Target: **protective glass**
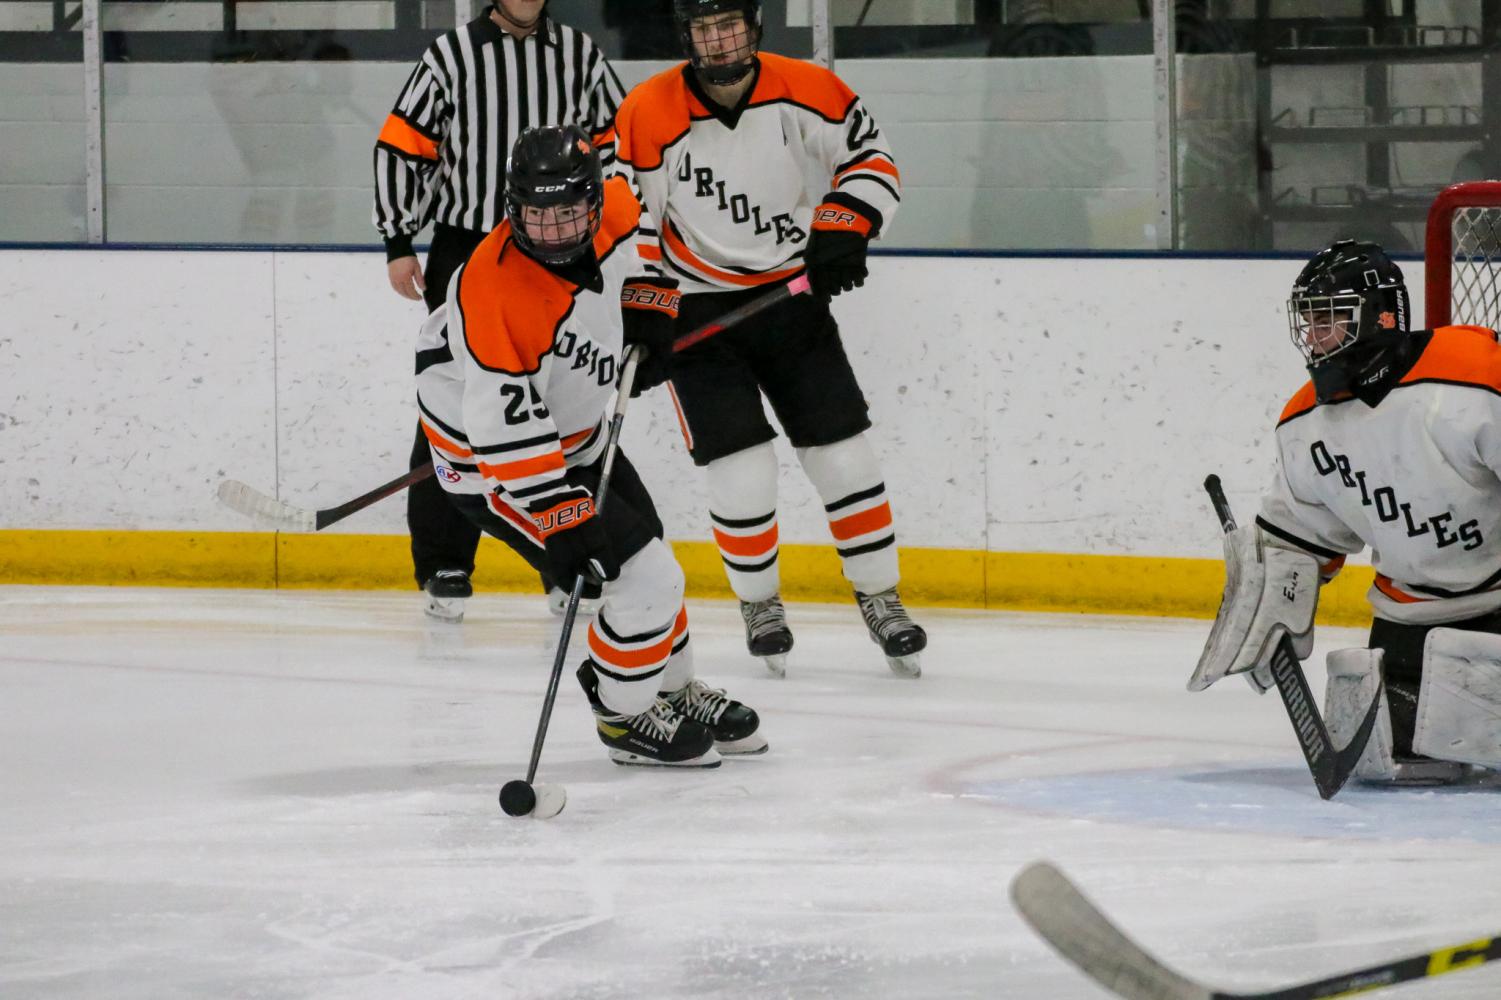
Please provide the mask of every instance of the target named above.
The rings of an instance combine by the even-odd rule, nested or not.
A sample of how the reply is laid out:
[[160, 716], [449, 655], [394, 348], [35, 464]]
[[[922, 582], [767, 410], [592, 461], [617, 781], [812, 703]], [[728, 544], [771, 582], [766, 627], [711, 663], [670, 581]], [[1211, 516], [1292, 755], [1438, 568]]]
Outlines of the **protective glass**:
[[1304, 357], [1307, 364], [1317, 364], [1346, 349], [1356, 341], [1362, 300], [1356, 293], [1330, 296], [1291, 296], [1287, 304], [1291, 339]]

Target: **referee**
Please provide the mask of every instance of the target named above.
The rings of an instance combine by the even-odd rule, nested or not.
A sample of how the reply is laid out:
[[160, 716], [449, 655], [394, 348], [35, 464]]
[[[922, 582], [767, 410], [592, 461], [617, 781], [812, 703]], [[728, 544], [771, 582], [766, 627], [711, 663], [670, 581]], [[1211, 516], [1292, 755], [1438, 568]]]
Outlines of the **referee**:
[[[436, 38], [415, 66], [383, 127], [374, 150], [375, 202], [373, 220], [386, 245], [390, 285], [405, 298], [425, 301], [430, 313], [444, 302], [450, 278], [478, 244], [504, 217], [505, 159], [519, 133], [537, 126], [575, 124], [594, 135], [611, 127], [624, 88], [592, 38], [547, 16], [545, 0], [495, 0], [483, 16]], [[428, 595], [427, 613], [441, 619], [461, 622], [480, 531], [451, 505], [434, 478], [413, 486], [408, 494], [408, 522], [416, 581]], [[413, 238], [430, 220], [434, 226], [425, 272], [414, 253]], [[431, 460], [429, 447], [419, 424], [411, 458], [413, 469]]]

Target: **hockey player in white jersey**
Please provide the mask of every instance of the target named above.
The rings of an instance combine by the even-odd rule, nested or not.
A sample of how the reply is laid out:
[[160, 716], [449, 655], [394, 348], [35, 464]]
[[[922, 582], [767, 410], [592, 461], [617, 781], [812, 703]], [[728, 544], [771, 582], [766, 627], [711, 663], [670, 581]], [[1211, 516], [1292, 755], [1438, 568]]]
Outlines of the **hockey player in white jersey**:
[[676, 0], [675, 19], [689, 61], [647, 80], [629, 95], [617, 114], [618, 160], [631, 173], [659, 235], [658, 263], [683, 289], [679, 327], [689, 330], [805, 272], [813, 290], [678, 355], [668, 356], [666, 338], [653, 345], [658, 362], [649, 384], [668, 378], [690, 454], [708, 475], [711, 527], [746, 624], [748, 649], [781, 674], [793, 641], [779, 594], [776, 456], [761, 394], [769, 401], [826, 508], [832, 535], [869, 632], [897, 674], [917, 677], [926, 635], [909, 617], [896, 591], [899, 575], [893, 518], [880, 469], [865, 433], [870, 426], [866, 403], [847, 358], [827, 301], [864, 283], [867, 245], [889, 222], [899, 202], [900, 175], [882, 131], [854, 93], [834, 73], [806, 62], [760, 52], [760, 0]]
[[1201, 690], [1227, 674], [1244, 672], [1261, 691], [1271, 686], [1268, 662], [1284, 630], [1301, 658], [1311, 654], [1318, 587], [1339, 571], [1347, 556], [1369, 547], [1377, 576], [1368, 596], [1376, 614], [1367, 647], [1330, 653], [1325, 712], [1331, 731], [1341, 743], [1355, 733], [1363, 707], [1381, 690], [1384, 706], [1355, 776], [1376, 782], [1441, 783], [1459, 779], [1466, 765], [1501, 767], [1501, 350], [1493, 331], [1468, 325], [1409, 332], [1410, 307], [1401, 271], [1376, 244], [1343, 240], [1315, 255], [1298, 276], [1287, 304], [1292, 338], [1304, 357], [1312, 380], [1289, 401], [1276, 428], [1277, 471], [1255, 522], [1225, 536], [1231, 584], [1190, 687]]
[[685, 578], [667, 545], [651, 497], [624, 453], [617, 453], [602, 514], [593, 510], [606, 440], [606, 412], [619, 374], [624, 327], [643, 340], [652, 326], [670, 326], [679, 300], [672, 282], [648, 275], [639, 254], [641, 206], [624, 179], [603, 180], [597, 149], [577, 126], [539, 128], [523, 133], [511, 153], [506, 190], [506, 220], [488, 235], [450, 281], [446, 303], [430, 316], [419, 337], [416, 368], [420, 416], [438, 478], [459, 510], [555, 581], [589, 576], [603, 582], [602, 604], [587, 633], [588, 654], [577, 674], [596, 715], [598, 734], [617, 763], [706, 767], [718, 765], [721, 754], [758, 754], [766, 749], [756, 712], [695, 678], [683, 595]]

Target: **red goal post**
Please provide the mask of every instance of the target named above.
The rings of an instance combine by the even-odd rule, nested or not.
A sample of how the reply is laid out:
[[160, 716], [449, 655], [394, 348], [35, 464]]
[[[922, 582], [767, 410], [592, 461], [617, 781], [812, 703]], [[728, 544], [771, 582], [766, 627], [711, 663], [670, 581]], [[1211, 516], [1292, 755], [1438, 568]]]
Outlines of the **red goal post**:
[[1429, 329], [1453, 323], [1468, 323], [1496, 329], [1501, 326], [1501, 181], [1474, 181], [1454, 184], [1442, 190], [1433, 203], [1428, 214], [1425, 242], [1425, 311], [1423, 326]]

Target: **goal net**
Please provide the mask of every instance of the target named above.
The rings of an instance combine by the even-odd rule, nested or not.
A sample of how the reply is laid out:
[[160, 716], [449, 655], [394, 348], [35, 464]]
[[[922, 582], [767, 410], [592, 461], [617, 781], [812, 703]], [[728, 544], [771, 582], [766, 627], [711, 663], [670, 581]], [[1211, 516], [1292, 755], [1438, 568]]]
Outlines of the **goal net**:
[[1473, 324], [1494, 329], [1501, 328], [1501, 181], [1480, 181], [1455, 184], [1440, 192], [1428, 214], [1425, 245], [1425, 327], [1432, 328], [1453, 323]]

